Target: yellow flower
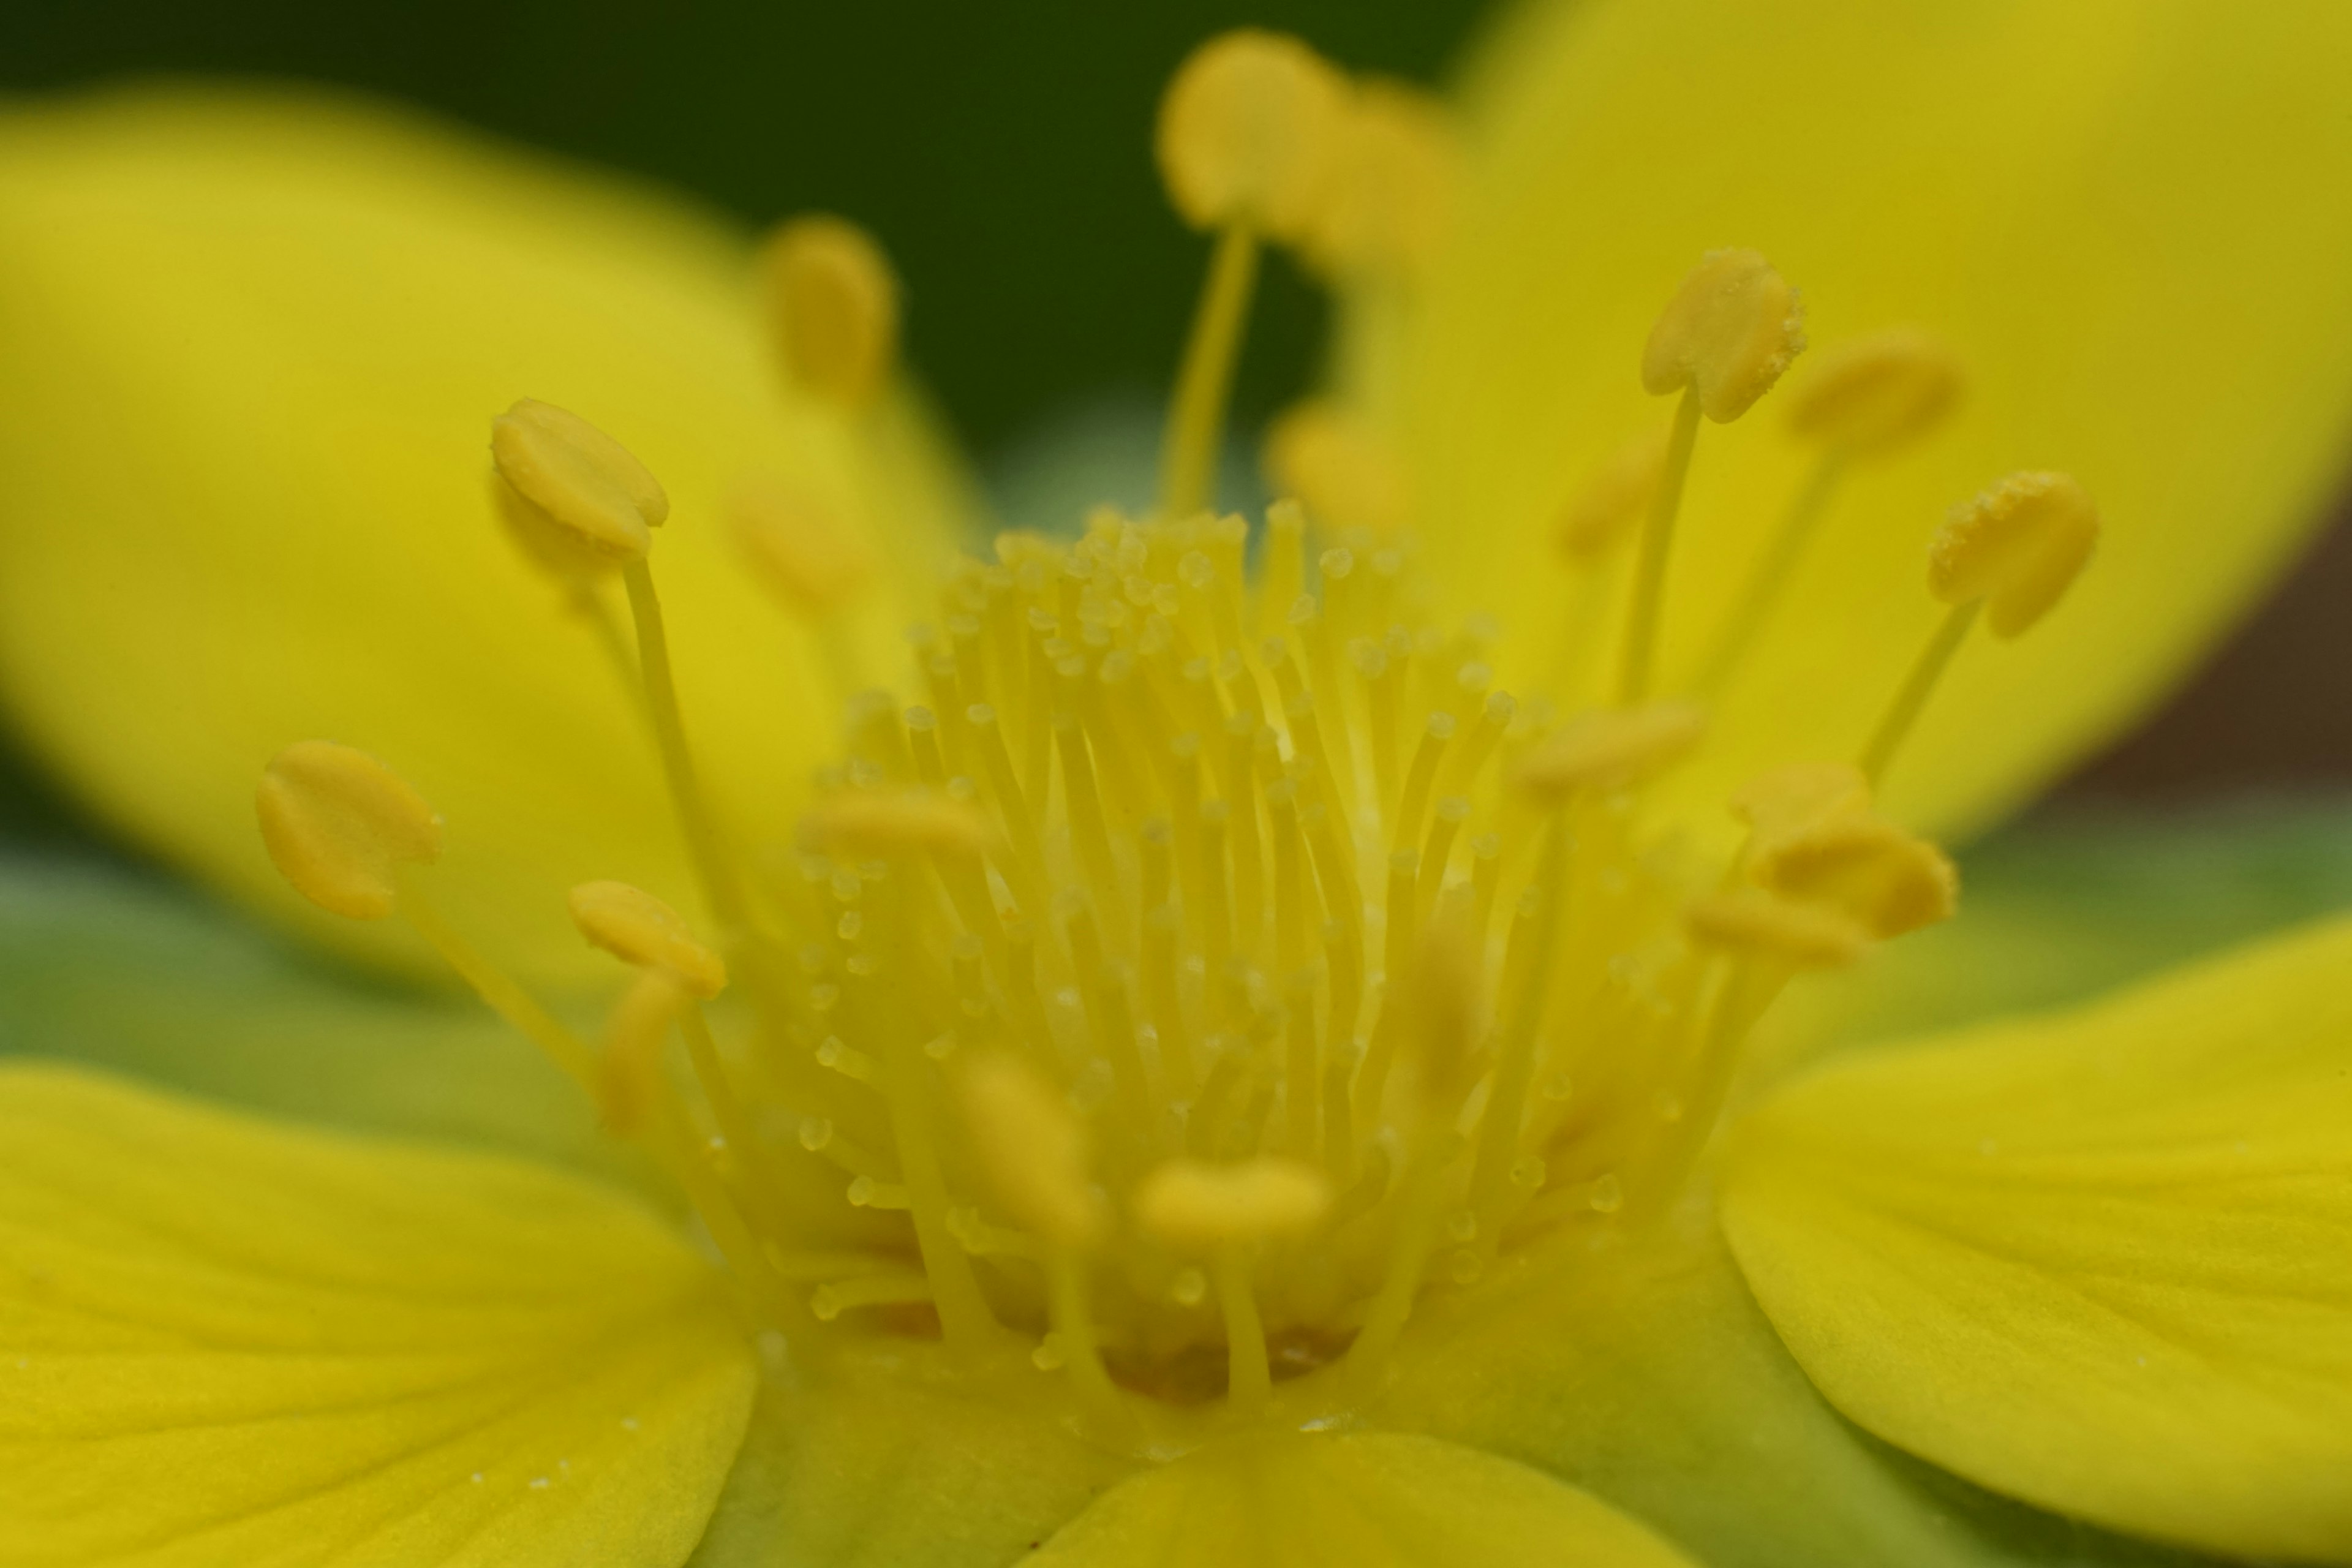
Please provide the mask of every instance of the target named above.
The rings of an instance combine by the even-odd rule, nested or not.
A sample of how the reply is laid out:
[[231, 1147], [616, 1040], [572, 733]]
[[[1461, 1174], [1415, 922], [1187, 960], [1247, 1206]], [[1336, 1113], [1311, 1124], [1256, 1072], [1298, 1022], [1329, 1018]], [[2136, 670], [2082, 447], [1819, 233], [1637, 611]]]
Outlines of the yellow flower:
[[[127, 828], [232, 890], [394, 963], [433, 950], [565, 1076], [529, 1074], [463, 1016], [283, 970], [239, 938], [59, 886], [0, 937], [0, 1023], [336, 1129], [300, 1128], [60, 1065], [0, 1065], [0, 1547], [7, 1562], [989, 1563], [2006, 1563], [2147, 1560], [2128, 1536], [2236, 1556], [2352, 1563], [2352, 1075], [2340, 922], [2057, 1015], [1840, 1058], [1769, 1091], [1738, 1073], [1756, 1021], [1784, 988], [1951, 913], [1954, 869], [1914, 828], [1981, 819], [2140, 701], [2278, 556], [2308, 512], [2352, 402], [2352, 231], [2300, 193], [2352, 174], [2322, 7], [1885, 8], [1602, 3], [1525, 14], [1498, 41], [1459, 151], [1430, 108], [1257, 32], [1213, 41], [1178, 76], [1157, 150], [1179, 212], [1217, 237], [1170, 419], [1160, 513], [951, 554], [966, 504], [893, 365], [897, 284], [871, 242], [836, 219], [789, 225], [752, 258], [675, 212], [325, 105], [148, 97], [20, 114], [0, 141], [1, 436], [16, 481], [0, 538], [0, 689], [45, 752]], [[1260, 251], [1287, 246], [1354, 298], [1348, 396], [1286, 419], [1269, 458], [1307, 504], [1270, 508], [1254, 574], [1244, 523], [1200, 511]], [[913, 682], [871, 700], [898, 620], [920, 615]], [[588, 1043], [576, 987], [617, 961], [630, 981]]]

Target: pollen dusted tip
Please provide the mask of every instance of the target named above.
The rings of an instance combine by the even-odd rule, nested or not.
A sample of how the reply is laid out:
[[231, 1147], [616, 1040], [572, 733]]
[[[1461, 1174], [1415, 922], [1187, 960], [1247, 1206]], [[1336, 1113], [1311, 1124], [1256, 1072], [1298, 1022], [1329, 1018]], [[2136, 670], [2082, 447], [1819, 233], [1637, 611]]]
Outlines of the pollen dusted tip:
[[900, 300], [897, 277], [879, 244], [863, 227], [837, 216], [817, 213], [785, 221], [772, 232], [761, 248], [761, 264], [771, 326], [782, 363], [794, 382], [815, 395], [853, 408], [867, 405], [887, 385], [896, 363]]
[[1545, 803], [1557, 803], [1581, 792], [1619, 790], [1649, 781], [1696, 749], [1707, 730], [1706, 710], [1686, 701], [1666, 701], [1633, 709], [1595, 710], [1574, 716], [1530, 752], [1519, 765], [1516, 780], [1522, 790]]
[[1921, 330], [1900, 327], [1844, 343], [1818, 355], [1788, 395], [1787, 425], [1797, 437], [1853, 456], [1875, 457], [1893, 451], [1927, 434], [1948, 416], [1958, 399], [1963, 381], [1959, 361], [1947, 344]]
[[1086, 1131], [1066, 1099], [1042, 1074], [1016, 1057], [1001, 1051], [977, 1058], [965, 1072], [962, 1087], [968, 1132], [974, 1155], [996, 1195], [1015, 1220], [1057, 1247], [1082, 1250], [1102, 1237], [1108, 1222], [1099, 1195], [1089, 1182]]
[[1856, 813], [1830, 817], [1759, 846], [1753, 858], [1753, 879], [1767, 891], [1798, 902], [1833, 910], [1854, 921], [1874, 939], [1886, 940], [1948, 919], [1958, 907], [1958, 881], [1957, 868], [1940, 848], [1874, 815]]
[[1328, 1177], [1320, 1169], [1276, 1155], [1257, 1155], [1232, 1164], [1217, 1166], [1181, 1157], [1163, 1163], [1145, 1177], [1133, 1196], [1137, 1223], [1151, 1235], [1182, 1252], [1203, 1255], [1226, 1247], [1300, 1235], [1313, 1228], [1329, 1210], [1333, 1196]]
[[668, 515], [668, 498], [648, 470], [617, 441], [581, 416], [546, 403], [524, 398], [493, 421], [491, 448], [498, 473], [519, 496], [583, 549], [618, 561], [644, 557], [650, 546], [650, 529], [662, 524]]
[[986, 817], [975, 805], [924, 792], [916, 791], [895, 795], [852, 793], [824, 803], [803, 818], [800, 842], [809, 850], [855, 860], [886, 860], [911, 855], [940, 854], [967, 858], [981, 856], [990, 844]]
[[570, 890], [569, 908], [574, 924], [590, 943], [636, 967], [667, 973], [690, 994], [705, 999], [717, 996], [727, 985], [727, 969], [719, 956], [696, 939], [684, 919], [669, 905], [631, 884], [602, 879], [581, 884]]
[[2053, 607], [2091, 558], [2100, 528], [2096, 504], [2072, 477], [2059, 472], [2021, 472], [2005, 478], [1976, 498], [1954, 509], [1930, 543], [1929, 586], [1936, 598], [1955, 605], [1983, 601], [1990, 628], [2000, 637], [2014, 637], [2031, 627]]
[[1748, 887], [1714, 895], [1696, 901], [1685, 911], [1685, 922], [1695, 939], [1701, 943], [1735, 952], [1775, 958], [1801, 968], [1843, 967], [1857, 961], [1868, 948], [1871, 936], [1858, 921], [1835, 910], [1800, 902]]
[[1264, 468], [1275, 491], [1295, 497], [1318, 523], [1332, 531], [1363, 528], [1379, 536], [1393, 535], [1404, 527], [1408, 518], [1407, 485], [1402, 464], [1358, 416], [1324, 399], [1312, 399], [1292, 405], [1272, 423], [1265, 441]]
[[397, 903], [396, 868], [403, 863], [432, 863], [442, 848], [442, 821], [419, 794], [382, 763], [355, 748], [323, 741], [305, 741], [284, 748], [267, 766], [256, 793], [262, 841], [280, 874], [303, 896], [333, 913], [358, 921], [388, 917]]
[[1686, 278], [1653, 328], [1644, 351], [1642, 372], [1645, 390], [1657, 396], [1695, 387], [1703, 414], [1717, 424], [1736, 420], [1769, 390], [1805, 346], [1801, 295], [1759, 253], [1742, 248], [1710, 251]]
[[1240, 223], [1285, 242], [1302, 239], [1318, 216], [1337, 153], [1348, 87], [1338, 70], [1296, 37], [1244, 27], [1211, 38], [1188, 57], [1172, 78], [1160, 103], [1154, 151], [1172, 204], [1186, 222], [1203, 230]]
[[1667, 432], [1659, 429], [1634, 438], [1621, 447], [1596, 469], [1559, 512], [1554, 535], [1563, 553], [1572, 561], [1593, 562], [1610, 553], [1648, 513], [1664, 474], [1668, 448]]
[[875, 570], [874, 552], [822, 501], [781, 481], [762, 480], [743, 484], [730, 500], [729, 515], [739, 546], [760, 579], [787, 608], [805, 617], [821, 618], [849, 601], [871, 580]]

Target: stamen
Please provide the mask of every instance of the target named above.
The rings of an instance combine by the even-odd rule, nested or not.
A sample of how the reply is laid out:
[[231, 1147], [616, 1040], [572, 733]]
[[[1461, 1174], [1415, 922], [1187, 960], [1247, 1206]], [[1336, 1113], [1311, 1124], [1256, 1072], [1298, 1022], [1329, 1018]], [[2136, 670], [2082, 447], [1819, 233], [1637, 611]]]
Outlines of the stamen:
[[1404, 468], [1356, 416], [1319, 398], [1295, 405], [1272, 422], [1265, 440], [1264, 463], [1270, 484], [1279, 492], [1297, 497], [1320, 526], [1330, 531], [1362, 529], [1381, 538], [1400, 532], [1410, 514], [1410, 500]]
[[538, 509], [549, 524], [564, 531], [582, 548], [622, 562], [642, 558], [650, 547], [650, 530], [667, 521], [669, 506], [664, 490], [640, 462], [616, 441], [579, 416], [548, 404], [524, 398], [493, 421], [491, 450], [499, 474], [524, 502]]
[[1575, 716], [1521, 760], [1515, 777], [1519, 787], [1539, 799], [1555, 803], [1584, 791], [1612, 791], [1643, 784], [1693, 752], [1707, 727], [1704, 710], [1689, 703], [1665, 702], [1635, 709], [1590, 711]]
[[1784, 898], [1836, 910], [1880, 940], [1887, 939], [1949, 918], [1958, 904], [1958, 872], [1948, 858], [1936, 847], [1873, 815], [1850, 814], [1818, 822], [1759, 846], [1753, 860], [1757, 884]]
[[257, 809], [264, 845], [280, 874], [307, 899], [333, 913], [353, 920], [373, 921], [391, 915], [398, 901], [397, 867], [437, 861], [442, 850], [442, 821], [422, 796], [381, 762], [355, 749], [321, 740], [287, 746], [268, 764], [257, 791]]
[[1685, 914], [1692, 934], [1705, 943], [1735, 952], [1762, 955], [1801, 968], [1841, 967], [1855, 962], [1868, 947], [1872, 933], [1857, 921], [1833, 909], [1799, 901], [1751, 888], [1714, 895], [1694, 903]]
[[1753, 250], [1722, 250], [1707, 253], [1655, 323], [1645, 348], [1642, 369], [1644, 387], [1654, 395], [1682, 392], [1660, 479], [1643, 531], [1618, 673], [1618, 701], [1627, 705], [1646, 696], [1652, 680], [1672, 538], [1701, 414], [1717, 424], [1735, 420], [1770, 388], [1804, 346], [1802, 308], [1797, 293]]
[[1442, 103], [1427, 93], [1394, 81], [1367, 80], [1358, 84], [1339, 123], [1328, 187], [1301, 247], [1307, 259], [1327, 277], [1374, 284], [1406, 279], [1423, 269], [1439, 251], [1447, 232], [1458, 178], [1459, 152], [1455, 132]]
[[694, 995], [706, 999], [717, 996], [727, 985], [727, 969], [719, 955], [695, 939], [686, 921], [667, 904], [630, 884], [610, 880], [583, 883], [572, 889], [568, 902], [573, 922], [591, 943], [635, 966], [667, 972]]
[[2075, 481], [2063, 473], [2015, 473], [1951, 512], [1929, 546], [1930, 592], [1952, 608], [1908, 675], [1863, 751], [1859, 766], [1874, 788], [1879, 784], [1982, 608], [1994, 634], [2007, 639], [2021, 635], [2053, 607], [2088, 561], [2099, 532], [2095, 505]]
[[845, 700], [858, 686], [858, 661], [835, 615], [864, 589], [877, 570], [873, 552], [818, 500], [779, 481], [747, 481], [732, 496], [729, 512], [737, 544], [758, 579], [785, 610], [817, 631], [838, 700]]
[[1339, 121], [1343, 88], [1337, 72], [1297, 39], [1254, 29], [1239, 29], [1213, 39], [1188, 58], [1171, 81], [1160, 106], [1155, 149], [1171, 202], [1192, 226], [1219, 233], [1212, 266], [1184, 352], [1162, 444], [1161, 516], [1178, 520], [1198, 510], [1212, 497], [1226, 401], [1255, 277], [1259, 236], [1291, 241], [1302, 236], [1320, 200]]
[[853, 409], [868, 404], [889, 380], [896, 354], [898, 315], [898, 280], [880, 247], [863, 228], [826, 214], [793, 218], [777, 228], [763, 246], [761, 266], [770, 321], [781, 361], [795, 382], [815, 395]]
[[1811, 471], [1788, 507], [1720, 631], [1693, 688], [1703, 695], [1719, 691], [1759, 637], [1795, 576], [1843, 475], [1853, 461], [1880, 458], [1920, 439], [1948, 416], [1961, 387], [1958, 360], [1939, 341], [1914, 329], [1897, 329], [1842, 345], [1822, 357], [1791, 393], [1787, 424], [1793, 433], [1819, 447]]

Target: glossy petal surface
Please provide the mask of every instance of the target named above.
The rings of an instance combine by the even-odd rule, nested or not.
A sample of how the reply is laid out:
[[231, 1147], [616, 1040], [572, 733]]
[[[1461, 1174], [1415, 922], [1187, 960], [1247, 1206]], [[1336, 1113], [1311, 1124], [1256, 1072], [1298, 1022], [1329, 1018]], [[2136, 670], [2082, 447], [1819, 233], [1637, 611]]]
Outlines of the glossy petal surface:
[[[2352, 122], [2341, 113], [2338, 63], [2352, 46], [2352, 13], [2326, 0], [2219, 8], [2198, 0], [1900, 0], [1865, 6], [1796, 0], [1567, 0], [1532, 5], [1491, 38], [1470, 86], [1480, 148], [1457, 238], [1409, 333], [1363, 314], [1355, 380], [1400, 432], [1438, 564], [1464, 603], [1500, 614], [1520, 669], [1552, 659], [1570, 590], [1549, 538], [1557, 511], [1612, 450], [1669, 418], [1635, 376], [1643, 337], [1680, 277], [1710, 247], [1753, 246], [1804, 290], [1811, 340], [1822, 347], [1906, 322], [1947, 338], [1968, 363], [1967, 396], [1952, 424], [1914, 450], [1853, 469], [1788, 598], [1724, 697], [1708, 763], [1687, 776], [1689, 798], [1711, 805], [1761, 764], [1853, 752], [1938, 616], [1924, 587], [1926, 541], [1947, 508], [2015, 468], [2067, 468], [2098, 499], [2107, 526], [2096, 561], [2048, 624], [2017, 643], [1967, 647], [1889, 786], [1895, 814], [1938, 833], [1983, 825], [2149, 703], [2288, 558], [2338, 479], [2352, 413], [2352, 210], [2308, 196], [2352, 182]], [[1671, 581], [1663, 661], [1667, 685], [1689, 677], [1809, 464], [1768, 396], [1741, 425], [1702, 433]]]
[[25, 1565], [295, 1563], [670, 1565], [683, 1561], [699, 1533], [740, 1436], [753, 1390], [751, 1359], [713, 1273], [646, 1212], [598, 1188], [519, 1163], [303, 1132], [150, 1093], [76, 1069], [16, 1063], [0, 1069], [0, 1556]]
[[878, 661], [897, 653], [898, 584], [918, 580], [961, 513], [957, 482], [908, 403], [893, 401], [854, 427], [780, 389], [755, 319], [748, 251], [737, 235], [676, 204], [385, 111], [317, 98], [188, 91], [134, 92], [11, 110], [0, 120], [0, 456], [12, 478], [0, 513], [0, 700], [47, 760], [117, 826], [238, 894], [332, 941], [378, 954], [415, 952], [398, 927], [327, 921], [281, 888], [254, 833], [252, 791], [263, 763], [292, 740], [337, 739], [382, 757], [448, 818], [445, 904], [464, 930], [536, 973], [575, 980], [606, 973], [562, 920], [562, 889], [595, 876], [622, 878], [696, 909], [672, 816], [633, 702], [586, 626], [504, 533], [488, 490], [489, 418], [526, 395], [591, 418], [645, 461], [675, 503], [654, 547], [689, 728], [721, 809], [753, 844], [784, 833], [811, 767], [834, 750], [835, 702], [817, 646], [751, 581], [725, 523], [728, 494], [752, 474], [778, 474], [826, 502], [904, 570], [851, 613], [845, 639]]
[[2336, 921], [2181, 973], [2072, 1015], [1989, 1028], [1908, 1050], [1857, 1056], [1798, 1082], [1751, 1114], [1736, 1132], [1723, 1189], [1725, 1226], [1746, 1276], [1790, 1351], [1838, 1409], [1886, 1439], [1991, 1488], [2119, 1528], [2251, 1556], [2352, 1562], [2352, 924]]

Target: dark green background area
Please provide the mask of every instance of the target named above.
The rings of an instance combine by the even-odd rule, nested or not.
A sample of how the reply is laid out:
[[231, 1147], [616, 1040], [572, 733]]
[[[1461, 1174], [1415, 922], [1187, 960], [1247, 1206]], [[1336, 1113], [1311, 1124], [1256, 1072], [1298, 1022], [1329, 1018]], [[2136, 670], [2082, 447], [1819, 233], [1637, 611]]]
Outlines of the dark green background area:
[[[10, 6], [0, 43], [0, 91], [46, 90], [131, 74], [187, 70], [341, 82], [423, 104], [497, 133], [662, 179], [757, 223], [813, 206], [838, 210], [875, 228], [898, 259], [908, 286], [910, 352], [968, 441], [982, 452], [1107, 386], [1158, 388], [1171, 367], [1203, 254], [1161, 203], [1149, 147], [1160, 86], [1189, 47], [1221, 28], [1249, 21], [1297, 31], [1344, 63], [1434, 82], [1484, 7], [1480, 0], [1042, 0], [1018, 5], [979, 0], [738, 0], [738, 4], [568, 4], [551, 0], [392, 5], [359, 0], [41, 0]], [[1321, 324], [1320, 301], [1277, 264], [1243, 378], [1241, 412], [1263, 413], [1307, 377]]]

